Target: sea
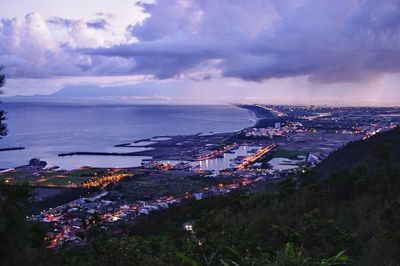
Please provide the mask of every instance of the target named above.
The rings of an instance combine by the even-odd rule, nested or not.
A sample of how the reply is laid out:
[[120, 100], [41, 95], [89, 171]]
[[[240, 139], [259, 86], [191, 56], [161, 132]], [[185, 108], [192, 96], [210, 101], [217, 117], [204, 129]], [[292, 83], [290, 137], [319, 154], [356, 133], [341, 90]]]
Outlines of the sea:
[[[152, 103], [84, 100], [61, 101], [53, 100], [39, 101], [4, 102], [0, 104], [0, 108], [7, 112], [8, 135], [0, 140], [0, 148], [25, 146], [25, 150], [7, 151], [0, 152], [0, 169], [10, 168], [25, 165], [33, 158], [39, 158], [47, 162], [49, 166], [58, 166], [63, 169], [69, 170], [84, 166], [101, 167], [132, 167], [139, 166], [144, 159], [151, 159], [150, 157], [136, 156], [79, 156], [59, 157], [58, 154], [63, 153], [82, 151], [99, 152], [126, 152], [125, 148], [116, 148], [114, 145], [160, 136], [170, 136], [203, 133], [211, 133], [236, 131], [253, 125], [257, 118], [247, 110], [231, 105], [226, 104], [222, 105], [174, 104], [160, 102]], [[138, 151], [146, 148], [137, 148]]]

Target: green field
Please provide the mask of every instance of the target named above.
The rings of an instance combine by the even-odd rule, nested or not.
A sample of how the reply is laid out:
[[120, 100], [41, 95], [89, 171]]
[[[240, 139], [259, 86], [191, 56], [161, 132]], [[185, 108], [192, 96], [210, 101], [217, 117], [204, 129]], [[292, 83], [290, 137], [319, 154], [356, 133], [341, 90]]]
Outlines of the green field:
[[[20, 169], [13, 172], [8, 173], [0, 174], [0, 180], [9, 180], [10, 184], [27, 184], [33, 186], [59, 186], [61, 187], [65, 186], [78, 185], [83, 182], [94, 177], [99, 176], [105, 175], [109, 172], [105, 169], [101, 169], [92, 168], [88, 169], [80, 169], [69, 171], [43, 171], [39, 173], [34, 173], [33, 171], [25, 170]], [[127, 171], [121, 171], [118, 173], [124, 173]]]
[[113, 186], [113, 188], [123, 194], [127, 199], [134, 201], [142, 199], [148, 199], [166, 195], [181, 196], [188, 192], [190, 193], [210, 186], [228, 182], [228, 180], [224, 180], [212, 178], [206, 178], [199, 175], [192, 175], [183, 173], [171, 172], [164, 172], [160, 171], [160, 172], [148, 174], [137, 174], [133, 177], [126, 179]]

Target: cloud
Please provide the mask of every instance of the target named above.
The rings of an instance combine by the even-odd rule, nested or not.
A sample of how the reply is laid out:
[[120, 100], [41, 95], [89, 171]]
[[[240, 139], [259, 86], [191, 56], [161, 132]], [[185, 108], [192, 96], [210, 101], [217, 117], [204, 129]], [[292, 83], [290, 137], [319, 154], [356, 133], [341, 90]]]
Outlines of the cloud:
[[42, 76], [43, 66], [47, 64], [48, 60], [58, 53], [58, 46], [48, 29], [44, 21], [38, 13], [32, 13], [27, 15], [23, 20], [18, 18], [10, 19], [0, 19], [0, 59], [2, 64], [6, 66], [6, 72], [10, 71], [18, 75]]
[[226, 0], [218, 1], [201, 0], [197, 1], [178, 0], [168, 1], [160, 0], [152, 4], [142, 4], [143, 10], [151, 15], [142, 23], [129, 26], [126, 31], [138, 39], [138, 43], [90, 50], [90, 54], [131, 58], [135, 60], [134, 73], [143, 73], [152, 74], [162, 79], [181, 75], [211, 60], [218, 60], [218, 67], [222, 76], [235, 77], [246, 80], [261, 81], [267, 79], [307, 75], [312, 82], [328, 83], [366, 81], [388, 73], [398, 73], [400, 69], [400, 2], [396, 0], [359, 0], [340, 1], [330, 0], [322, 1], [314, 0], [230, 1]]
[[112, 75], [127, 74], [131, 71], [133, 64], [132, 60], [107, 56], [90, 56], [78, 53], [76, 49], [80, 47], [97, 47], [105, 44], [97, 35], [93, 33], [93, 29], [88, 28], [84, 21], [78, 21], [70, 22], [67, 20], [59, 20], [60, 23], [68, 24], [72, 23], [69, 33], [74, 43], [63, 44], [59, 42], [50, 31], [44, 19], [37, 13], [30, 13], [22, 19], [17, 18], [0, 20], [0, 63], [5, 66], [4, 72], [11, 78], [49, 78], [61, 76], [71, 76]]
[[47, 22], [51, 24], [58, 25], [56, 26], [70, 27], [74, 22], [74, 20], [70, 19], [68, 19], [60, 17], [53, 17], [47, 20]]
[[103, 18], [99, 18], [94, 20], [86, 22], [86, 25], [90, 28], [102, 30], [106, 30], [106, 29], [109, 24], [107, 20]]
[[60, 17], [52, 17], [46, 21], [50, 24], [58, 26], [66, 30], [71, 40], [68, 44], [76, 48], [91, 47], [104, 47], [108, 41], [104, 35], [98, 31], [107, 31], [108, 26], [110, 25], [106, 18], [97, 18], [92, 20], [78, 19], [68, 19]]
[[[68, 19], [60, 17], [53, 17], [47, 20], [48, 23], [68, 28], [73, 27], [77, 24], [80, 23], [85, 23], [88, 28], [100, 30], [106, 30], [109, 25], [109, 23], [106, 18], [102, 17], [87, 21], [82, 19], [78, 20]], [[102, 12], [100, 16], [104, 16]]]
[[114, 14], [105, 12], [96, 12], [94, 15], [101, 18], [112, 19], [116, 18], [116, 16]]
[[[125, 39], [118, 37], [117, 43], [111, 23], [119, 15], [101, 12], [95, 13], [93, 19], [72, 19], [52, 17], [46, 21], [37, 13], [28, 14], [24, 19], [0, 19], [0, 62], [7, 66], [7, 70], [13, 77], [45, 77], [70, 76], [149, 75], [159, 79], [178, 79], [205, 80], [212, 78], [229, 77], [260, 82], [270, 79], [305, 76], [312, 83], [364, 82], [378, 79], [386, 74], [400, 73], [400, 0], [349, 0], [345, 1], [329, 0], [256, 0], [252, 1], [232, 0], [196, 0], [155, 0], [137, 4], [148, 15], [145, 20], [126, 26], [126, 32], [129, 36]], [[48, 26], [64, 31], [68, 36], [60, 40], [58, 32], [51, 31]]]

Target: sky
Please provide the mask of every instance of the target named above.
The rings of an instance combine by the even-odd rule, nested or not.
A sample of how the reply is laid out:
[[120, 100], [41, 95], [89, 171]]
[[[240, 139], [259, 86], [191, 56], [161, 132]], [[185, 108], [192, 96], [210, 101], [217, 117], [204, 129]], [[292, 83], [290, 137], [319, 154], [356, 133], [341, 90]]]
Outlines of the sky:
[[185, 98], [200, 101], [248, 101], [274, 103], [296, 103], [362, 105], [400, 105], [400, 95], [398, 87], [400, 79], [400, 0], [254, 0], [250, 1], [236, 0], [149, 0], [145, 1], [123, 0], [16, 0], [10, 1], [0, 0], [0, 62], [8, 79], [5, 89], [7, 95], [25, 95], [48, 94], [70, 85], [85, 87], [93, 84], [110, 88], [129, 85], [153, 84], [155, 88], [168, 88], [173, 95], [174, 88], [186, 88]]

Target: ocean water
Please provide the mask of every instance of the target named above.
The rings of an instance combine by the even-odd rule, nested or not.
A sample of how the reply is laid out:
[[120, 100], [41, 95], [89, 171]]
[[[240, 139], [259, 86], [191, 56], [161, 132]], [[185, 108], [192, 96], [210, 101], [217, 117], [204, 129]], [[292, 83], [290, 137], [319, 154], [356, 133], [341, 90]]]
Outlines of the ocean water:
[[249, 111], [230, 105], [188, 105], [117, 103], [103, 103], [87, 101], [78, 103], [64, 102], [5, 102], [1, 104], [1, 108], [7, 111], [8, 136], [0, 140], [0, 148], [22, 146], [27, 149], [23, 150], [0, 152], [0, 168], [14, 167], [26, 164], [32, 158], [39, 158], [48, 162], [50, 166], [59, 166], [65, 169], [71, 169], [87, 165], [101, 167], [121, 167], [138, 166], [145, 157], [105, 156], [85, 156], [57, 157], [59, 153], [82, 151], [101, 152], [127, 152], [122, 148], [115, 148], [114, 145], [157, 136], [235, 131], [252, 125], [256, 119]]

